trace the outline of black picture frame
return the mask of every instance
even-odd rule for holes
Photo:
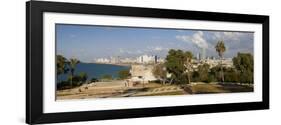
[[[86,4],[68,3],[56,2],[28,1],[26,4],[26,123],[31,124],[67,122],[110,119],[131,118],[143,117],[164,116],[173,115],[196,114],[202,113],[225,112],[250,110],[269,109],[269,16],[259,15],[235,14],[210,12],[188,11],[179,10],[157,9],[148,8],[126,7],[116,6],[94,5]],[[69,112],[61,113],[43,113],[43,33],[43,12],[55,12],[66,13],[87,14],[110,15],[122,16],[145,17],[172,19],[189,19],[194,20],[215,21],[232,22],[253,23],[262,24],[262,70],[263,81],[262,82],[262,102],[248,102],[224,104],[193,105],[191,106],[176,106],[168,107],[146,108],[114,110],[94,111]]]

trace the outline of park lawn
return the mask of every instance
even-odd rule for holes
[[[226,93],[243,92],[253,92],[253,87],[243,85],[229,84],[196,84],[198,85],[193,85],[189,87],[192,92],[192,94],[199,94],[216,93]]]
[[[65,99],[75,99],[94,98],[98,98],[121,97],[125,97],[148,96],[159,96],[178,95],[201,94],[224,93],[247,92],[253,92],[253,87],[252,85],[248,85],[228,84],[206,83],[200,82],[196,84],[187,84],[183,85],[183,84],[179,85],[173,84],[166,84],[164,85],[159,83],[137,84],[136,86],[132,87],[125,88],[121,82],[118,83],[104,84],[103,83],[92,86],[86,89],[83,87],[78,87],[66,90],[60,90],[56,92],[56,96],[58,97],[58,100]],[[82,91],[78,92],[80,88]]]
[[[56,96],[65,96],[74,95],[72,93],[57,93]]]
[[[192,89],[192,94],[197,94],[212,93],[225,93],[230,92],[230,91],[223,89],[224,88],[220,85],[214,84],[196,84],[198,85],[194,85],[190,86],[191,91]]]
[[[172,95],[184,95],[185,93],[181,91],[176,91],[172,92],[167,92],[159,93],[155,93],[144,95],[141,96],[159,96]]]

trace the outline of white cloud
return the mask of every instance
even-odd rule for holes
[[[213,39],[216,40],[227,40],[235,42],[239,42],[244,35],[246,35],[246,33],[234,32],[214,32],[213,35],[214,33]]]
[[[161,47],[155,47],[154,50],[157,51],[162,51],[164,49]]]
[[[176,38],[182,41],[187,42],[191,42],[198,46],[198,47],[203,48],[208,48],[208,44],[204,37],[204,33],[201,31],[199,31],[197,32],[192,35],[180,35],[176,36]]]
[[[161,51],[169,50],[170,49],[165,47],[159,46],[150,46],[146,47],[147,48],[143,51],[149,52],[153,52],[154,51],[155,52],[156,51],[160,52]]]

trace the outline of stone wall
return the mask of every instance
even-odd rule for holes
[[[140,79],[145,81],[149,81],[158,80],[154,77],[153,72],[154,65],[142,65],[138,64],[140,65],[132,65],[131,68],[130,72],[132,76],[132,79],[136,79],[134,80]]]

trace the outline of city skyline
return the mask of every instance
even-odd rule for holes
[[[129,27],[92,26],[88,25],[72,25],[56,24],[56,41],[57,53],[69,58],[75,57],[85,62],[91,62],[99,58],[119,57],[126,58],[132,58],[144,55],[156,55],[161,58],[165,58],[165,57],[170,49],[179,49],[193,52],[194,56],[196,57],[198,53],[204,52],[206,57],[218,57],[214,47],[218,40],[224,40],[226,48],[225,58],[231,58],[237,54],[237,52],[242,52],[253,53],[253,41],[254,33],[246,32],[238,32],[194,30],[164,29],[141,28]]]

